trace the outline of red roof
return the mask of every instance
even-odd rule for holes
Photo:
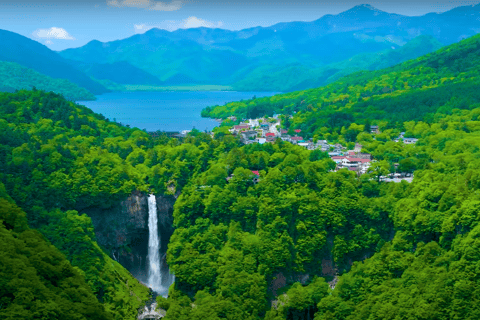
[[[266,133],[266,135],[267,137],[272,136],[272,137],[276,135],[273,133]]]
[[[247,125],[236,125],[235,124],[234,129],[238,130],[239,129],[247,129],[250,127]]]
[[[300,129],[296,129],[294,130],[296,133],[300,133],[302,131]]]
[[[348,157],[345,156],[332,156],[331,159],[344,159]]]
[[[288,131],[284,129],[281,130],[282,135],[283,133],[287,133]]]
[[[291,140],[303,140],[303,137],[299,137],[295,136],[296,137],[291,137]]]
[[[368,159],[353,158],[349,158],[347,159],[351,162],[361,162],[363,163],[368,162],[372,162]]]
[[[252,169],[252,173],[258,176],[259,176],[259,171],[253,171]]]

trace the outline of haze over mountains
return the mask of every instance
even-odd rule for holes
[[[0,30],[0,61],[14,62],[34,70],[51,78],[66,79],[88,90],[94,94],[100,94],[108,91],[107,89],[70,65],[57,53],[51,50],[45,46],[35,41],[10,31]]]
[[[480,32],[480,5],[456,8],[440,14],[434,13],[413,17],[387,13],[368,5],[360,5],[337,15],[326,15],[312,22],[295,22],[281,23],[268,27],[259,27],[235,31],[207,28],[181,29],[171,32],[157,28],[125,39],[104,43],[94,40],[82,47],[65,50],[57,53],[37,42],[9,31],[0,30],[0,61],[14,62],[55,79],[65,79],[96,94],[121,89],[126,85],[167,86],[208,84],[228,86],[234,90],[249,91],[291,91],[317,87],[330,83],[343,76],[361,70],[374,70],[390,66],[422,55]]]
[[[447,45],[476,34],[480,29],[480,6],[459,7],[441,14],[431,13],[423,16],[413,17],[391,14],[377,9],[369,5],[359,5],[337,15],[326,15],[315,21],[282,23],[267,27],[260,27],[236,31],[206,28],[182,29],[172,32],[156,29],[121,40],[103,43],[95,40],[82,47],[61,51],[60,55],[67,59],[84,63],[83,70],[91,75],[104,64],[110,64],[124,61],[158,78],[164,85],[181,84],[211,84],[232,85],[243,90],[256,89],[268,90],[289,89],[278,83],[264,84],[264,78],[276,73],[283,83],[294,75],[299,80],[288,85],[292,88],[301,89],[323,84],[323,80],[340,71],[339,67],[323,69],[331,64],[349,59],[357,55],[384,52],[397,49],[421,35],[428,35],[437,40],[439,44]],[[395,60],[386,65],[391,65],[438,49],[439,45],[435,45],[426,50],[422,49],[424,43],[418,42],[417,55]],[[286,74],[280,74],[286,67],[293,71]],[[424,39],[429,46],[432,40]],[[312,68],[318,70],[312,74]],[[102,64],[96,66],[87,64]],[[113,75],[110,80],[115,81]]]

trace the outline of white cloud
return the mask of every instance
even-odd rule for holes
[[[154,2],[154,3],[151,7],[147,8],[150,10],[163,11],[175,11],[179,10],[182,6],[183,5],[182,1],[178,0],[175,0],[167,4],[162,2]]]
[[[168,3],[164,2],[149,0],[108,0],[107,5],[114,7],[130,7],[141,8],[149,10],[162,11],[175,11],[180,9],[183,4],[183,0],[174,0]]]
[[[202,27],[213,28],[217,28],[223,26],[223,22],[220,21],[216,23],[197,18],[193,16],[183,20],[183,25],[180,27],[185,29],[192,28]]]
[[[75,40],[66,30],[62,28],[52,27],[53,28],[45,29],[38,29],[34,31],[32,35],[37,38],[52,39],[74,40]]]
[[[169,20],[164,20],[161,24],[155,25],[139,24],[135,24],[134,27],[136,33],[142,33],[147,31],[153,28],[157,28],[166,30],[170,31],[174,31],[178,29],[185,29],[202,27],[213,28],[219,28],[223,26],[223,21],[213,22],[209,21],[192,16],[188,18],[181,21]]]

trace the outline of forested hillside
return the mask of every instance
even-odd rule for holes
[[[167,193],[167,187],[180,190],[192,174],[205,169],[215,149],[212,140],[200,137],[184,144],[167,138],[152,140],[148,134],[138,129],[131,129],[112,122],[82,106],[72,103],[53,93],[22,90],[16,93],[0,93],[0,181],[5,187],[0,195],[3,202],[0,218],[8,244],[1,252],[11,252],[9,259],[24,259],[25,268],[40,259],[30,255],[29,250],[34,250],[45,257],[45,265],[35,266],[40,278],[30,271],[32,281],[40,281],[37,293],[45,297],[33,306],[26,290],[20,299],[15,290],[21,290],[25,277],[18,271],[9,267],[2,269],[2,277],[9,285],[0,294],[2,305],[0,313],[10,317],[23,316],[27,312],[31,314],[41,314],[46,307],[51,313],[50,319],[63,319],[73,312],[77,312],[76,306],[69,306],[72,310],[58,311],[64,308],[73,300],[82,311],[76,317],[98,311],[99,318],[129,319],[136,319],[138,309],[149,297],[148,290],[97,245],[91,218],[77,213],[87,207],[107,207],[129,195],[134,190]],[[76,298],[68,293],[70,286],[82,287],[86,283],[89,287],[81,292],[82,298]],[[62,284],[64,278],[46,279],[45,270],[51,277],[57,272],[63,272],[66,283]],[[216,142],[221,150],[235,144],[234,140],[224,143]],[[58,294],[58,305],[46,305],[55,299]],[[7,240],[19,234],[19,240]],[[28,231],[27,224],[38,231]],[[6,265],[12,265],[11,260],[5,260]],[[16,209],[14,202],[22,209]],[[31,241],[40,243],[28,245]],[[55,249],[43,239],[54,245]]]
[[[22,66],[16,63],[0,61],[0,91],[11,92],[18,90],[25,89],[29,90],[34,87],[47,92],[52,91],[56,93],[61,94],[67,99],[74,101],[85,100],[94,100],[95,96],[87,90],[65,79],[54,79],[39,73],[31,69]]]
[[[0,233],[3,237],[1,262],[0,315],[14,319],[26,315],[55,319],[70,318],[135,319],[138,308],[150,298],[149,291],[97,244],[91,218],[78,212],[91,207],[103,208],[126,198],[132,191],[179,196],[174,206],[173,223],[175,230],[168,247],[167,260],[176,277],[168,298],[156,297],[160,307],[167,311],[165,319],[286,319],[475,319],[479,317],[479,221],[480,97],[478,93],[478,61],[480,53],[480,35],[425,56],[381,71],[358,73],[321,88],[272,97],[233,103],[209,109],[203,114],[216,117],[261,115],[274,112],[294,115],[283,119],[283,126],[302,129],[309,135],[345,143],[358,141],[375,159],[366,175],[344,169],[334,172],[335,164],[326,152],[314,151],[279,140],[272,143],[242,145],[238,139],[225,132],[213,136],[194,130],[181,140],[157,132],[157,138],[139,129],[124,127],[50,92],[26,91],[0,94]],[[414,174],[413,182],[384,182],[380,178],[396,168]],[[415,145],[392,140],[400,131],[419,139]],[[378,124],[383,132],[374,136],[367,132],[369,124]]]
[[[109,91],[100,84],[94,81],[89,77],[71,66],[57,53],[51,50],[45,46],[33,40],[10,31],[0,29],[0,61],[4,61],[17,63],[23,66],[34,70],[49,77],[57,79],[66,79],[75,84],[90,91],[94,94],[100,94]]]
[[[377,71],[361,72],[342,78],[331,84],[315,89],[300,91],[264,98],[230,103],[223,106],[209,107],[202,111],[203,116],[224,119],[232,114],[242,118],[253,118],[265,115],[280,114],[293,115],[293,119],[287,119],[284,123],[288,128],[301,129],[304,136],[338,140],[354,141],[359,132],[358,125],[379,124],[381,131],[401,127],[404,121],[415,120],[424,120],[429,123],[433,121],[435,112],[448,113],[454,108],[469,109],[476,107],[480,100],[478,86],[480,81],[479,70],[480,36],[475,36],[416,59],[411,60],[395,66]],[[346,134],[349,129],[354,132]]]

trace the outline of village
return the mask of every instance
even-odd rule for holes
[[[328,153],[329,157],[336,163],[336,171],[344,168],[356,172],[359,176],[367,173],[372,163],[376,161],[369,153],[362,153],[362,145],[356,143],[354,148],[350,150],[338,143],[332,144],[325,140],[304,139],[301,135],[301,129],[294,130],[295,135],[289,135],[287,130],[281,128],[281,121],[277,115],[271,118],[244,119],[242,123],[233,126],[228,131],[234,135],[239,136],[244,144],[260,143],[258,144],[273,143],[277,139],[301,146],[305,147],[309,150],[320,150]],[[412,174],[395,172],[388,175],[380,177],[382,181],[391,182],[399,182],[403,180],[410,182],[413,178]],[[393,140],[396,142],[402,141],[406,144],[415,144],[418,139],[414,138],[404,138],[405,132],[401,132],[399,136]],[[369,132],[374,135],[379,133],[379,126],[372,125]],[[236,117],[232,116],[227,119],[237,121]]]

